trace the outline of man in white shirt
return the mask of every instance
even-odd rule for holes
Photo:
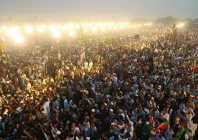
[[[84,68],[87,72],[88,66],[88,62],[86,60],[84,63]]]
[[[31,91],[31,85],[29,81],[30,80],[26,78],[27,82],[27,83],[26,87],[29,92]]]
[[[160,115],[160,119],[163,121],[169,121],[169,115],[166,110],[163,110]]]
[[[114,84],[116,85],[117,83],[117,77],[115,73],[113,73],[112,76],[112,78],[111,78]]]
[[[69,105],[67,99],[65,97],[61,97],[64,99],[64,107],[65,111],[68,111],[69,109]]]

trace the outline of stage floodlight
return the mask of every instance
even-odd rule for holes
[[[74,36],[75,33],[72,29],[69,33],[70,36]]]
[[[32,33],[33,32],[33,28],[29,26],[25,26],[25,29],[27,33]]]
[[[46,27],[47,26],[42,26],[38,28],[38,30],[40,33],[44,31]]]
[[[13,37],[16,42],[18,43],[22,43],[24,40],[22,36],[18,35],[14,35]]]
[[[53,33],[54,37],[59,38],[60,36],[60,32],[56,30],[54,30]]]

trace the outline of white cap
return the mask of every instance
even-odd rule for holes
[[[193,98],[194,96],[195,95],[191,95],[189,96]]]
[[[59,131],[57,131],[56,134],[59,135],[62,133]]]
[[[95,112],[95,109],[92,109],[91,112]]]
[[[156,135],[156,132],[152,131],[151,132],[152,135]]]
[[[50,86],[49,90],[52,91],[52,88]]]
[[[116,123],[111,123],[111,125],[114,125]]]
[[[113,109],[110,109],[111,112],[113,112]]]
[[[149,125],[149,122],[147,120],[146,124]]]
[[[90,137],[86,137],[86,140],[90,140]]]

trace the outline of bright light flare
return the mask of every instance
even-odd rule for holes
[[[70,36],[74,36],[75,34],[75,33],[72,29],[69,33]]]
[[[38,30],[40,33],[44,31],[46,28],[46,26],[42,26],[38,28]]]
[[[13,27],[15,28],[12,28],[8,30],[8,34],[11,36],[16,35],[16,34],[18,31],[19,30],[18,27]]]
[[[6,27],[4,26],[2,26],[2,30],[5,31],[6,29]]]
[[[18,30],[19,32],[19,27],[17,26],[16,26],[12,29],[17,32]]]
[[[27,33],[32,33],[33,32],[33,28],[29,26],[25,26],[25,29]]]
[[[91,29],[93,30],[91,31],[96,32],[96,28],[95,27]]]
[[[8,31],[8,35],[13,38],[15,42],[20,43],[22,43],[24,40],[24,38],[20,35],[17,33],[17,28],[13,28],[9,30]]]
[[[66,31],[65,30],[67,29],[68,25],[66,24],[62,26],[62,30]]]
[[[69,26],[70,29],[73,29],[74,27],[73,23],[72,25],[71,23]]]
[[[22,36],[18,35],[14,36],[13,35],[14,40],[18,43],[22,43],[24,40]]]
[[[183,27],[184,25],[184,23],[182,23],[178,26]]]
[[[54,31],[55,30],[55,26],[53,25],[51,25],[50,28],[51,31]]]
[[[105,31],[105,28],[103,27],[102,26],[101,31]]]
[[[76,29],[79,29],[80,27],[78,23],[76,26]]]
[[[51,24],[50,29],[52,32],[54,37],[59,38],[61,34],[60,31],[57,30],[53,24],[52,26]]]
[[[86,32],[88,32],[88,30],[86,29],[83,30]]]
[[[13,36],[15,33],[15,31],[11,29],[9,31],[8,29],[8,34],[9,36]]]
[[[59,38],[60,36],[60,32],[56,30],[54,30],[53,33],[54,37]]]
[[[179,28],[184,26],[184,23],[180,23],[182,24],[179,24],[175,27]]]

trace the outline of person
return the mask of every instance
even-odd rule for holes
[[[152,124],[152,128],[154,129],[158,127],[160,124],[157,118],[155,118]]]
[[[198,94],[193,100],[193,101],[195,105],[195,114],[197,114],[198,114]],[[197,115],[195,115],[196,120],[198,117]]]
[[[180,111],[182,115],[186,115],[185,114],[187,110],[187,107],[185,106],[185,102],[183,101],[179,106]]]
[[[189,140],[193,140],[193,138],[195,135],[195,131],[197,130],[197,126],[198,124],[192,122],[194,121],[192,121],[193,115],[192,114],[188,114],[186,117],[188,121],[187,122],[187,129],[188,133],[187,131],[188,138]]]
[[[96,140],[97,138],[97,126],[96,128],[95,123],[92,123],[91,126],[88,131],[89,131],[90,135],[89,133],[90,137],[91,140]]]
[[[157,106],[154,111],[154,118],[159,118],[160,117],[159,106]]]
[[[162,134],[163,133],[160,133],[156,135],[156,140],[165,140],[165,139]]]
[[[175,118],[175,123],[171,126],[173,129],[173,133],[174,131],[173,137],[176,137],[176,134],[179,132],[180,128],[180,124],[181,126],[180,121],[180,119],[179,118]]]
[[[86,120],[85,118],[83,125],[83,133],[84,139],[85,139],[90,136],[90,123],[87,118]]]
[[[146,122],[142,129],[142,140],[148,140],[149,138],[150,133],[151,129],[149,125],[149,122]]]
[[[151,131],[150,135],[149,140],[156,140],[156,132],[152,131]]]
[[[169,115],[165,109],[161,112],[159,120],[160,118],[161,121],[162,122],[169,121]]]
[[[143,28],[135,30],[123,29],[123,33],[118,31],[106,34],[107,39],[103,40],[101,34],[84,36],[81,40],[76,39],[62,38],[58,43],[52,38],[45,33],[39,34],[36,40],[29,40],[27,35],[27,45],[36,44],[32,47],[14,47],[18,44],[9,41],[9,37],[6,41],[9,56],[9,60],[6,66],[0,65],[0,137],[4,139],[19,139],[30,136],[31,139],[89,139],[119,139],[131,139],[142,138],[148,140],[151,136],[150,132],[156,128],[159,124],[160,114],[163,116],[161,122],[168,120],[170,121],[170,125],[174,132],[173,139],[181,129],[181,125],[185,127],[186,132],[182,135],[181,139],[188,135],[189,138],[196,138],[197,131],[192,124],[196,124],[197,115],[196,108],[198,90],[196,85],[197,73],[197,67],[192,72],[190,69],[192,63],[197,63],[196,60],[198,51],[197,46],[197,30],[190,30],[188,35],[181,31],[178,37],[178,44],[174,48],[166,28],[157,29],[154,27],[148,29]],[[135,41],[130,36],[134,34],[140,34],[143,38]],[[152,136],[152,139],[164,139],[159,135]],[[190,36],[188,41],[183,40],[183,36]],[[189,125],[188,129],[188,120],[192,121]]]
[[[165,140],[172,140],[172,137],[174,133],[172,128],[168,128],[165,133]]]

